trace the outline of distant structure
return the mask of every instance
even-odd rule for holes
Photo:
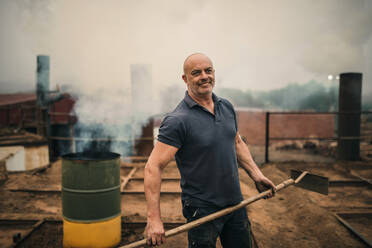
[[[151,116],[153,111],[152,106],[153,106],[152,85],[152,69],[151,65],[145,64],[133,64],[130,66],[131,74],[131,87],[132,105],[133,117],[143,119],[143,116]],[[153,120],[149,119],[147,124],[142,127],[142,132],[141,137],[134,137],[134,144],[135,155],[149,155],[153,147]]]
[[[68,115],[73,108],[75,101],[66,94],[50,90],[50,60],[49,56],[43,55],[36,56],[36,93],[23,93],[0,95],[0,127],[14,129],[16,133],[7,133],[0,144],[0,147],[11,146],[20,146],[21,150],[17,148],[5,150],[6,155],[8,150],[13,154],[17,155],[25,153],[26,162],[21,167],[27,170],[42,166],[49,164],[49,158],[56,158],[69,148],[71,141],[67,140],[60,140],[52,139],[53,136],[68,137],[75,120]],[[29,149],[29,147],[35,147],[40,146],[37,150],[39,155],[29,155],[31,151],[36,151],[35,149]],[[31,164],[30,157],[35,161],[39,161],[41,165]],[[30,134],[24,135],[22,130],[37,134],[33,136]],[[19,135],[17,142],[10,136]],[[12,160],[9,160],[9,168]],[[9,137],[8,141],[5,137]],[[19,170],[18,166],[15,170]]]
[[[145,113],[147,114],[152,113],[152,69],[151,65],[145,64],[133,64],[130,66],[131,74],[131,81],[132,109],[137,113]]]
[[[351,161],[360,160],[360,138],[359,140],[360,132],[361,104],[362,75],[361,73],[342,73],[340,76],[339,99],[338,133],[338,137],[341,137],[338,141],[337,157],[341,160],[349,160]]]

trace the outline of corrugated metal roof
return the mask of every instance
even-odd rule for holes
[[[6,126],[11,125],[16,125],[21,123],[23,114],[28,117],[26,118],[28,122],[35,121],[35,108],[25,108],[21,111],[20,105],[23,104],[31,106],[36,106],[36,94],[32,93],[21,93],[19,94],[0,94],[0,125]],[[51,116],[51,124],[67,124],[76,122],[76,116],[70,116],[70,112],[71,112],[74,106],[76,100],[70,97],[66,97],[50,105],[49,112]],[[7,110],[6,111],[7,106],[15,105],[20,104]]]
[[[4,106],[16,104],[33,101],[36,101],[36,94],[34,93],[20,93],[18,94],[0,94],[0,106]]]
[[[25,133],[2,136],[1,135],[0,146],[0,147],[9,146],[25,146],[30,145],[47,144],[47,140],[45,137],[38,135],[30,133],[24,132]]]

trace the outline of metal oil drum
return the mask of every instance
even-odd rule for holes
[[[121,237],[121,212],[120,189],[120,155],[115,153],[107,152],[102,153],[73,153],[62,156],[62,203],[63,225],[63,247],[113,247],[120,243]]]

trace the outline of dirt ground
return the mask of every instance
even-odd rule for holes
[[[275,197],[271,199],[258,201],[248,206],[247,210],[258,247],[367,247],[337,220],[335,214],[340,213],[343,218],[367,238],[372,241],[371,221],[372,203],[372,191],[370,186],[362,184],[343,186],[331,184],[328,197],[323,195],[292,186],[277,193]],[[8,179],[0,188],[0,247],[10,247],[13,243],[13,238],[17,239],[18,232],[23,237],[39,219],[55,220],[45,222],[27,238],[19,247],[60,247],[63,233],[61,212],[61,161],[58,161],[45,170],[35,173],[14,173],[8,174]],[[264,174],[278,184],[289,178],[290,169],[307,170],[312,173],[328,177],[330,181],[344,181],[361,180],[357,176],[372,180],[372,165],[371,161],[349,162],[340,162],[324,161],[322,162],[286,162],[265,164],[261,167]],[[146,205],[143,190],[143,162],[138,163],[122,162],[121,175],[124,179],[129,174],[133,167],[137,168],[121,196],[121,201],[123,225],[121,245],[132,242],[141,237],[146,219]],[[163,175],[164,182],[162,186],[161,205],[163,220],[166,224],[166,229],[181,225],[185,220],[182,215],[182,210],[180,198],[179,175],[175,162],[171,162],[166,168]],[[240,169],[241,188],[245,198],[254,196],[257,192],[252,181],[244,171]],[[187,247],[187,234],[182,234],[168,239],[167,243],[162,247]],[[286,151],[286,154],[292,152],[291,156],[296,156],[296,151]]]
[[[332,186],[329,190],[329,195],[325,196],[296,187],[291,187],[277,193],[276,197],[272,199],[264,201],[260,201],[249,206],[248,211],[250,217],[253,224],[253,230],[257,238],[260,247],[365,247],[365,245],[357,240],[337,221],[333,214],[339,211],[345,211],[345,202],[349,203],[347,207],[358,211],[363,210],[370,209],[372,205],[372,191],[367,189],[362,191],[358,190],[359,195],[354,190],[350,194],[348,189],[337,189]],[[302,166],[297,166],[293,164],[271,164],[266,166],[262,169],[265,175],[272,179],[277,184],[289,177],[288,171],[291,166],[297,169],[307,169],[313,172],[311,165],[300,164]],[[242,176],[242,181],[251,184],[248,177]],[[327,175],[333,174],[330,167]],[[253,190],[253,185],[248,188]],[[328,209],[331,205],[332,210]],[[331,176],[329,180],[333,180]]]

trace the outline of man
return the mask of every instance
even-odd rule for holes
[[[263,175],[253,160],[247,147],[242,140],[238,132],[236,116],[232,105],[226,100],[218,97],[212,93],[215,83],[215,71],[211,60],[205,54],[198,53],[188,56],[184,63],[184,73],[182,77],[187,86],[185,97],[172,113],[168,114],[164,119],[159,130],[158,140],[146,164],[144,184],[147,203],[147,223],[145,234],[148,245],[159,245],[165,242],[164,230],[160,212],[160,204],[161,172],[174,156],[181,175],[183,214],[189,222],[227,207],[237,204],[243,200],[240,187],[237,162],[246,171],[260,189],[272,189],[272,195],[275,191],[275,185]],[[230,214],[190,230],[188,234],[189,247],[215,247],[218,235],[224,248],[251,247],[250,226],[245,209],[243,208]]]

